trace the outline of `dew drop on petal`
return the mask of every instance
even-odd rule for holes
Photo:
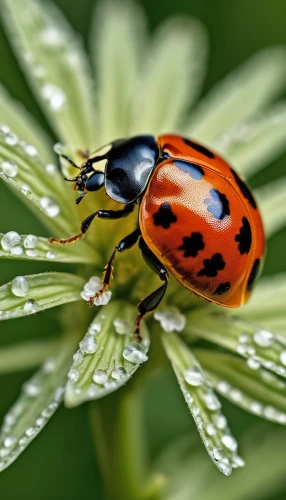
[[[52,110],[57,111],[58,111],[62,108],[66,101],[66,96],[62,89],[55,85],[50,83],[48,83],[43,86],[42,91],[42,95],[44,99],[48,102]]]
[[[45,167],[45,172],[46,170],[47,174],[53,176],[57,171],[57,169],[55,165],[53,164],[47,164]]]
[[[221,404],[219,400],[214,393],[208,393],[204,395],[204,400],[206,405],[208,409],[213,411],[218,409],[221,408]]]
[[[79,375],[80,375],[78,370],[74,368],[71,368],[68,374],[68,376],[69,380],[73,383],[77,381],[79,379]]]
[[[19,276],[13,279],[11,288],[14,295],[18,297],[24,297],[28,294],[30,287],[29,283],[28,282],[25,277],[21,276]]]
[[[34,382],[35,381],[30,380],[23,385],[23,389],[24,391],[28,396],[33,398],[39,395],[40,391],[40,389],[39,385]]]
[[[28,249],[34,249],[36,247],[37,243],[37,237],[31,234],[28,234],[24,240],[24,247]]]
[[[86,335],[83,339],[79,344],[80,350],[83,354],[91,354],[95,353],[98,348],[98,343],[92,335]]]
[[[184,371],[184,378],[186,382],[190,385],[195,386],[199,386],[203,384],[205,380],[204,375],[202,372],[199,367],[194,366],[194,367],[189,368]]]
[[[12,247],[17,246],[19,245],[21,241],[21,237],[20,236],[17,232],[13,231],[9,231],[8,233],[4,234],[4,235],[1,241],[1,245],[3,250],[5,251],[9,251],[11,248]]]
[[[59,155],[63,154],[64,150],[64,146],[60,143],[58,142],[54,144],[53,149],[56,154]]]
[[[15,146],[18,142],[18,137],[13,133],[7,133],[5,136],[5,140],[6,144],[10,145],[11,146]]]
[[[23,249],[19,244],[18,246],[12,247],[10,251],[11,253],[11,255],[16,256],[21,256],[23,253]]]
[[[218,465],[217,463],[218,467],[221,471],[221,472],[227,476],[229,476],[231,474],[232,470],[232,468],[230,464],[228,459],[224,459],[220,461],[219,460]]]
[[[262,414],[263,408],[261,404],[259,402],[253,401],[250,405],[249,407],[252,412],[258,415],[260,415]]]
[[[119,367],[115,369],[114,369],[111,374],[113,379],[118,380],[123,379],[127,377],[127,373],[124,367]]]
[[[57,255],[56,252],[52,251],[48,251],[46,254],[46,258],[49,260],[53,260],[55,259]]]
[[[45,196],[40,199],[40,205],[47,215],[52,218],[57,216],[60,212],[60,208],[58,204],[51,198],[47,196]]]
[[[218,415],[214,415],[214,422],[217,428],[221,430],[225,428],[227,425],[227,420],[225,416],[220,414]]]
[[[37,256],[38,254],[38,250],[34,249],[27,249],[26,251],[26,255],[31,258],[33,258]]]
[[[96,336],[101,330],[102,326],[101,324],[97,322],[93,322],[89,327],[88,330],[88,334]]]
[[[116,318],[113,322],[113,324],[117,333],[121,335],[126,335],[131,333],[132,331],[132,325],[128,321],[120,319],[121,318]]]
[[[6,175],[9,177],[14,177],[17,175],[18,171],[18,167],[16,163],[14,161],[10,160],[8,161],[6,161],[2,162],[0,167],[1,169],[4,173]]]
[[[61,32],[52,26],[48,26],[44,31],[43,30],[40,36],[40,40],[45,46],[49,47],[53,47],[57,48],[58,47],[63,43],[64,39],[64,38]]]
[[[30,197],[32,194],[31,188],[26,184],[23,184],[21,187],[21,192],[26,196]]]
[[[237,449],[238,444],[237,443],[236,439],[232,436],[226,434],[222,436],[221,440],[223,445],[229,450],[235,452]]]
[[[27,144],[26,144],[24,148],[26,152],[29,156],[34,157],[38,155],[38,151],[37,150],[33,145]]]
[[[164,331],[168,332],[177,331],[182,331],[186,323],[186,319],[184,315],[181,314],[179,310],[175,307],[169,307],[168,309],[161,311],[156,311],[154,314],[154,318],[159,321]]]
[[[38,303],[34,300],[33,299],[29,299],[24,305],[24,310],[27,314],[31,314],[36,313],[39,307]]]
[[[105,371],[101,369],[97,369],[93,374],[92,378],[95,383],[100,384],[102,385],[106,383],[108,379],[108,375]]]
[[[247,364],[250,369],[255,370],[259,369],[260,367],[260,360],[255,357],[251,357],[247,359]]]
[[[79,350],[73,355],[73,360],[75,364],[79,364],[83,359],[84,357],[83,353]]]
[[[245,461],[239,456],[234,456],[232,459],[232,466],[235,468],[240,467],[244,467],[245,465]]]
[[[27,437],[32,437],[35,433],[36,431],[33,427],[29,427],[26,431],[25,433]]]
[[[145,353],[144,347],[140,344],[136,342],[132,342],[126,346],[123,352],[123,357],[129,362],[139,364],[145,362],[148,358],[146,354]]]
[[[214,425],[210,423],[209,422],[206,426],[206,433],[210,436],[214,436],[216,433],[216,429]]]
[[[4,440],[4,447],[6,448],[10,448],[14,447],[17,443],[17,438],[14,436],[7,436]]]
[[[266,330],[260,330],[254,334],[254,341],[258,346],[263,347],[267,347],[271,346],[274,341],[274,337],[272,333]]]

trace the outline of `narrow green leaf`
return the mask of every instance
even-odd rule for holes
[[[267,105],[272,100],[281,92],[285,84],[286,75],[285,64],[285,56],[286,52],[284,47],[271,47],[264,50],[255,55],[247,62],[231,73],[221,82],[202,100],[189,120],[189,124],[186,129],[186,133],[194,136],[198,139],[210,145],[215,145],[215,139],[220,135],[226,132],[240,122],[245,120]]]
[[[256,322],[258,317],[261,325],[265,328],[276,333],[286,336],[285,328],[286,320],[286,312],[285,308],[286,298],[286,273],[279,273],[279,274],[263,277],[259,281],[253,292],[249,302],[244,306],[236,311],[236,315],[241,317],[250,322]],[[226,311],[231,314],[231,310]]]
[[[51,164],[45,164],[39,156],[35,147],[27,144],[19,139],[13,132],[7,131],[3,126],[0,135],[0,178],[23,199],[33,211],[47,226],[61,235],[65,235],[69,232],[78,232],[80,224],[74,201],[62,178],[55,165]]]
[[[218,151],[245,177],[249,177],[269,163],[285,150],[286,146],[286,105],[285,101],[281,101],[266,112],[256,115],[253,120],[246,121],[241,123],[225,134],[218,138],[214,147]]]
[[[61,273],[51,272],[41,274],[22,276],[18,276],[8,283],[0,287],[0,301],[1,307],[0,320],[9,319],[29,315],[46,309],[77,300],[81,300],[80,294],[85,281],[78,276],[66,273]]]
[[[268,238],[272,236],[276,232],[286,225],[286,212],[285,208],[286,190],[286,175],[255,190],[255,194],[261,210],[266,233]]]
[[[0,352],[0,374],[5,374],[33,368],[41,364],[47,357],[55,352],[60,343],[59,340],[42,340],[28,341],[7,346],[2,346]]]
[[[21,103],[12,98],[4,87],[0,84],[0,107],[1,111],[0,116],[0,126],[5,125],[9,127],[17,135],[21,137],[27,143],[35,146],[42,158],[51,163],[55,161],[55,157],[53,152],[51,139],[46,135],[34,118]]]
[[[98,132],[100,145],[119,137],[123,137],[131,133],[137,101],[137,91],[139,80],[139,69],[142,63],[141,53],[145,43],[145,21],[139,5],[131,2],[101,2],[95,12],[91,42],[97,78],[98,96],[98,121],[100,125]]]
[[[138,132],[159,134],[165,131],[169,132],[177,129],[183,118],[188,111],[191,104],[197,96],[201,86],[205,71],[206,54],[207,50],[206,35],[203,27],[198,20],[185,18],[172,18],[162,23],[156,31],[154,38],[147,50],[148,54],[146,64],[142,69],[142,88],[139,94],[144,100],[138,108]],[[170,61],[173,62],[170,68]]]
[[[243,466],[244,464],[241,458],[237,456],[237,442],[232,436],[225,417],[220,410],[221,404],[216,396],[199,363],[190,350],[176,334],[163,332],[162,340],[167,355],[171,362],[186,402],[189,408],[206,449],[211,459],[218,469],[226,475],[230,475],[233,467]]]
[[[87,245],[85,241],[81,240],[74,245],[57,245],[51,244],[47,238],[39,237],[32,235],[20,235],[13,231],[14,239],[9,238],[9,233],[11,236],[11,232],[6,233],[6,235],[0,232],[0,258],[15,259],[21,259],[58,262],[73,263],[90,263],[95,264],[99,257],[98,255],[91,245]],[[8,245],[10,241],[13,245]]]
[[[72,30],[59,9],[51,3],[38,0],[12,0],[14,1],[4,0],[2,9],[7,32],[24,71],[39,101],[60,138],[64,143],[81,148],[92,148],[94,144],[94,116],[95,112],[92,100],[93,86],[88,62],[79,36]]]
[[[242,359],[228,354],[206,350],[195,349],[194,351],[200,362],[210,377],[212,383],[218,392],[235,404],[249,412],[274,422],[286,425],[286,383],[273,374],[271,374],[259,366],[255,358],[247,365]]]
[[[246,359],[247,365],[253,365],[254,363],[259,367],[263,367],[280,376],[286,377],[286,339],[254,324],[244,320],[237,316],[232,316],[217,312],[217,307],[215,312],[209,312],[195,311],[187,315],[187,323],[184,333],[187,339],[193,340],[195,337],[199,337],[238,354]]]
[[[146,354],[149,347],[149,339],[146,327],[142,326],[142,341],[139,345],[133,337],[135,313],[134,308],[126,303],[113,301],[99,312],[90,326],[87,333],[79,345],[79,349],[74,355],[74,362],[69,374],[69,379],[66,392],[65,403],[68,407],[76,406],[88,400],[99,399],[125,385],[141,364],[148,359]]]
[[[24,384],[22,391],[16,402],[5,416],[3,426],[0,433],[0,472],[12,464],[44,427],[57,409],[63,398],[64,390],[68,369],[71,363],[71,356],[73,345],[64,343],[53,357],[48,359],[34,376]]]

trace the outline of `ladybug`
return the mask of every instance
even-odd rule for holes
[[[115,255],[130,248],[138,242],[144,259],[164,284],[139,302],[135,334],[140,341],[140,323],[145,314],[155,309],[165,294],[170,273],[187,289],[208,301],[228,307],[238,307],[247,301],[259,272],[264,251],[264,233],[261,218],[254,197],[245,183],[238,175],[219,155],[193,140],[178,135],[168,134],[156,138],[150,135],[143,135],[115,141],[88,156],[80,168],[68,157],[64,156],[73,166],[81,170],[75,179],[66,179],[75,183],[75,189],[83,192],[75,202],[80,202],[87,193],[104,188],[108,196],[115,201],[125,205],[121,210],[98,210],[90,215],[82,222],[81,233],[64,240],[49,239],[50,241],[64,244],[73,242],[85,234],[94,218],[117,219],[128,216],[138,204],[139,210],[137,228],[117,244],[104,270],[102,289],[88,301],[92,307],[95,297],[99,296],[109,287]]]

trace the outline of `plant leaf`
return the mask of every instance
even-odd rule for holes
[[[84,280],[78,276],[66,273],[51,272],[47,273],[16,277],[10,282],[0,287],[0,297],[1,309],[0,320],[15,318],[25,316],[39,312],[52,307],[77,300],[81,300],[80,294],[84,284]]]
[[[254,362],[280,376],[286,377],[286,370],[285,366],[286,360],[286,340],[282,337],[264,329],[237,316],[218,312],[215,306],[212,312],[195,311],[187,315],[187,323],[184,333],[187,339],[192,340],[197,336],[221,347],[223,347],[242,356],[250,364]]]
[[[48,359],[36,374],[24,384],[21,394],[16,402],[5,416],[3,425],[0,435],[0,472],[13,463],[43,428],[55,412],[63,398],[64,386],[66,382],[67,372],[71,362],[71,356],[73,345],[65,343],[57,352],[53,358]]]
[[[94,107],[92,101],[92,82],[88,62],[79,36],[72,30],[59,9],[50,2],[42,2],[38,0],[15,1],[4,0],[3,15],[9,37],[28,80],[47,116],[62,141],[75,147],[82,148],[92,148],[94,144]]]
[[[51,139],[46,135],[34,118],[21,103],[11,97],[5,88],[0,83],[0,93],[1,125],[6,125],[26,142],[35,146],[42,158],[51,163],[55,161],[55,157],[53,152]]]
[[[285,48],[277,46],[265,49],[255,55],[248,61],[228,75],[211,90],[209,94],[202,100],[189,120],[189,124],[186,129],[186,133],[193,136],[211,146],[215,144],[215,139],[222,134],[226,132],[240,122],[245,120],[267,105],[270,102],[281,92],[285,84],[285,78],[286,74],[285,67]]]
[[[255,190],[254,192],[261,210],[263,220],[266,234],[269,239],[272,235],[286,225],[286,212],[285,208],[286,190],[286,175]]]
[[[231,130],[216,140],[215,149],[228,159],[228,161],[236,167],[237,171],[245,177],[249,177],[269,163],[276,157],[285,150],[286,138],[286,101],[281,101],[265,112],[257,115],[253,119],[239,124]]]
[[[138,110],[138,132],[153,133],[157,135],[166,131],[176,130],[190,106],[197,96],[201,86],[204,75],[207,49],[206,35],[203,27],[198,20],[186,18],[172,18],[160,24],[148,49],[148,58],[142,72],[142,89],[139,95],[143,96],[143,101]],[[169,66],[172,60],[172,67]]]
[[[232,355],[227,354],[210,350],[195,349],[194,351],[200,362],[209,375],[212,383],[218,392],[235,404],[241,407],[245,410],[274,422],[286,425],[286,383],[274,375],[259,367],[259,364],[254,363],[247,366],[243,360]]]
[[[78,232],[80,224],[74,201],[70,193],[66,188],[64,181],[61,175],[53,165],[47,165],[41,160],[35,147],[27,144],[22,141],[12,132],[7,131],[2,129],[0,136],[0,176],[28,205],[44,224],[61,235],[65,235],[68,232]]]
[[[230,475],[232,471],[232,467],[243,465],[242,461],[236,454],[237,446],[237,442],[232,436],[228,427],[226,419],[220,410],[221,405],[205,376],[199,363],[188,348],[176,334],[165,332],[162,336],[162,341],[167,355],[171,362],[186,402],[190,410],[206,449],[211,459],[218,469],[226,475]]]
[[[60,343],[58,340],[52,339],[48,340],[43,340],[27,341],[7,346],[1,346],[0,355],[0,374],[5,374],[23,370],[40,365],[47,357],[55,352]]]
[[[133,3],[101,2],[95,12],[91,42],[97,79],[98,95],[98,120],[100,124],[99,133],[99,140],[102,145],[115,138],[128,136],[131,132],[137,99],[136,90],[138,86],[139,70],[141,63],[141,52],[145,42],[145,19],[138,4]]]
[[[147,331],[143,324],[141,333],[143,339],[141,344],[135,343],[133,334],[134,308],[123,302],[112,301],[99,312],[90,326],[86,335],[79,345],[79,350],[75,353],[73,366],[70,370],[65,399],[66,406],[74,407],[88,400],[99,399],[125,385],[138,368],[142,362],[147,360],[146,354],[149,347],[149,339]],[[130,345],[137,349],[131,356],[126,354],[125,348]]]
[[[40,237],[36,237],[33,235],[19,235],[19,243],[16,245],[11,247],[7,250],[4,250],[1,246],[1,241],[4,235],[3,233],[0,233],[0,258],[15,259],[22,259],[59,262],[72,263],[90,263],[94,264],[99,260],[99,256],[91,245],[86,244],[86,242],[81,240],[75,245],[52,245],[47,238]]]
[[[236,315],[241,317],[250,322],[255,321],[259,318],[261,325],[265,328],[285,336],[286,313],[285,309],[286,293],[286,273],[277,273],[279,274],[262,277],[257,284],[254,290],[249,302],[241,308],[236,311]],[[262,303],[264,307],[260,307]]]

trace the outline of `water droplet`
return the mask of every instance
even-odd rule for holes
[[[208,409],[213,410],[211,411],[217,410],[221,408],[221,404],[219,400],[216,396],[216,395],[210,392],[211,393],[208,393],[203,396],[204,398],[205,403]]]
[[[60,387],[62,386],[55,388],[54,399],[56,403],[60,403],[61,402],[65,391],[65,387]]]
[[[238,445],[236,440],[233,436],[229,435],[223,435],[221,439],[222,442],[225,447],[229,450],[233,452],[234,452],[238,449],[237,448]]]
[[[12,282],[11,288],[14,295],[18,297],[24,297],[28,294],[30,287],[29,283],[28,282],[25,277],[21,276],[19,276],[15,278],[14,279]]]
[[[43,365],[42,368],[45,374],[49,374],[53,372],[55,372],[54,371],[56,367],[56,362],[54,358],[50,358],[46,360]]]
[[[232,466],[235,468],[240,467],[244,467],[245,465],[245,461],[240,457],[236,455],[237,456],[232,457]]]
[[[15,146],[18,142],[18,137],[13,133],[9,133],[5,135],[5,140],[6,144],[7,144],[11,146]]]
[[[248,367],[253,370],[256,370],[260,368],[260,360],[255,357],[250,357],[249,359],[248,357],[247,363]]]
[[[58,204],[51,198],[47,196],[45,196],[40,199],[40,205],[47,215],[52,218],[57,216],[60,212],[60,208]]]
[[[32,427],[31,427],[27,429],[25,433],[27,437],[31,437],[35,434],[36,430]]]
[[[73,355],[73,360],[75,364],[78,364],[82,362],[80,361],[82,361],[84,357],[83,353],[79,350]]]
[[[117,380],[123,379],[127,377],[127,373],[125,369],[122,367],[118,367],[112,371],[112,378],[116,379]]]
[[[79,344],[80,350],[83,354],[91,354],[95,353],[98,348],[98,343],[92,335],[86,335],[83,339]]]
[[[6,175],[9,177],[14,177],[17,175],[18,171],[18,167],[16,163],[14,161],[10,160],[9,161],[5,161],[1,163],[1,168],[5,175]]]
[[[27,437],[23,436],[25,437],[23,437],[19,440],[19,444],[20,446],[24,446],[26,445],[28,440],[27,441]]]
[[[63,154],[64,150],[64,146],[61,143],[57,142],[59,143],[55,143],[53,147],[54,152],[58,155],[59,155]]]
[[[104,385],[105,389],[109,389],[108,390],[112,389],[116,389],[118,387],[117,383],[113,380],[111,380],[107,381]]]
[[[52,251],[48,251],[46,254],[46,258],[50,260],[54,260],[55,259],[57,255],[56,252]]]
[[[21,241],[21,237],[20,236],[17,232],[13,231],[9,231],[8,233],[4,234],[3,238],[2,236],[1,245],[3,250],[6,251],[10,251],[11,247],[17,246],[19,245]]]
[[[31,234],[28,234],[24,240],[24,247],[28,249],[34,249],[36,247],[37,243],[37,237]]]
[[[38,417],[36,420],[36,424],[38,427],[42,427],[45,424],[46,420],[44,417]]]
[[[162,311],[155,311],[154,318],[159,321],[164,331],[168,332],[177,331],[182,331],[185,326],[186,322],[185,316],[181,314],[179,310],[175,307],[170,307]]]
[[[271,346],[274,341],[274,337],[272,333],[266,330],[260,330],[254,334],[254,340],[257,345],[261,347],[267,347]]]
[[[126,346],[123,352],[123,357],[129,362],[139,364],[145,362],[148,358],[144,351],[145,351],[142,345],[136,342],[132,342]]]
[[[206,426],[206,431],[209,436],[214,436],[216,433],[216,429],[214,425],[210,423],[209,422]]]
[[[231,387],[229,383],[225,381],[219,381],[217,385],[217,389],[220,393],[225,394],[227,394],[229,391]]]
[[[280,360],[283,365],[286,366],[286,351],[282,351],[280,354]]]
[[[23,385],[23,389],[25,393],[26,394],[31,397],[35,397],[39,395],[40,391],[40,389],[39,385],[32,380],[30,380]]]
[[[55,27],[49,26],[40,34],[40,40],[45,46],[53,48],[57,48],[61,45],[62,45],[65,39],[64,38],[62,33],[57,29]]]
[[[27,249],[26,251],[26,255],[31,258],[33,258],[37,256],[38,254],[38,250],[34,249]]]
[[[237,389],[231,389],[230,393],[229,394],[232,400],[236,402],[240,402],[243,398],[243,396],[241,392]]]
[[[250,339],[248,334],[244,333],[243,333],[239,335],[239,342],[241,343],[245,343],[249,342]]]
[[[23,253],[23,249],[20,245],[18,246],[12,247],[10,251],[11,253],[11,255],[16,256],[21,256]]]
[[[79,375],[80,375],[78,370],[74,368],[71,368],[68,374],[68,376],[69,380],[73,383],[77,381],[79,379]]]
[[[45,167],[45,172],[46,170],[47,174],[53,176],[57,171],[57,169],[55,165],[53,164],[47,164]]]
[[[4,447],[7,448],[11,448],[15,446],[17,442],[17,438],[14,436],[7,436],[4,440]]]
[[[33,299],[29,299],[24,305],[24,310],[27,314],[31,314],[36,313],[39,307],[38,303],[34,300]]]
[[[88,331],[89,335],[93,335],[96,336],[101,330],[102,326],[101,324],[97,322],[93,322],[89,327]]]
[[[204,375],[202,372],[199,367],[195,366],[185,370],[184,374],[184,378],[187,383],[193,386],[199,386],[203,384],[205,380]]]
[[[10,132],[10,128],[6,125],[1,125],[0,130],[1,133],[5,135],[9,133]]]
[[[262,414],[263,408],[261,404],[259,402],[253,401],[250,405],[250,410],[254,413],[258,415],[260,415]]]
[[[26,196],[30,197],[32,194],[31,188],[26,184],[23,184],[21,187],[21,192]]]
[[[232,468],[230,464],[228,459],[225,459],[221,461],[217,464],[221,472],[227,476],[229,476],[231,474],[232,470]]]
[[[39,78],[43,78],[46,74],[46,69],[43,65],[39,64],[38,64],[33,67],[33,72],[35,76]]]
[[[33,145],[27,144],[26,144],[24,148],[26,152],[29,156],[34,157],[38,155],[38,151],[37,150]]]
[[[97,369],[93,374],[92,378],[95,383],[100,384],[102,385],[106,383],[108,379],[108,375],[104,370],[100,369]]]
[[[48,83],[43,86],[42,91],[42,95],[45,100],[49,102],[49,104],[53,111],[57,111],[61,110],[66,101],[66,96],[62,89],[57,86],[53,84]]]
[[[113,322],[113,324],[117,333],[121,335],[126,335],[131,334],[132,330],[132,325],[128,321],[120,319],[121,318],[116,318]]]
[[[213,449],[213,456],[215,460],[216,461],[217,461],[221,460],[224,456],[224,452],[222,448],[217,448],[217,447]]]
[[[225,428],[227,425],[227,420],[225,416],[221,414],[217,414],[219,415],[214,415],[213,420],[214,418],[214,422],[217,428],[221,430]]]
[[[272,421],[275,421],[277,417],[277,411],[274,407],[270,406],[266,406],[264,409],[263,413],[265,417],[266,418]]]

